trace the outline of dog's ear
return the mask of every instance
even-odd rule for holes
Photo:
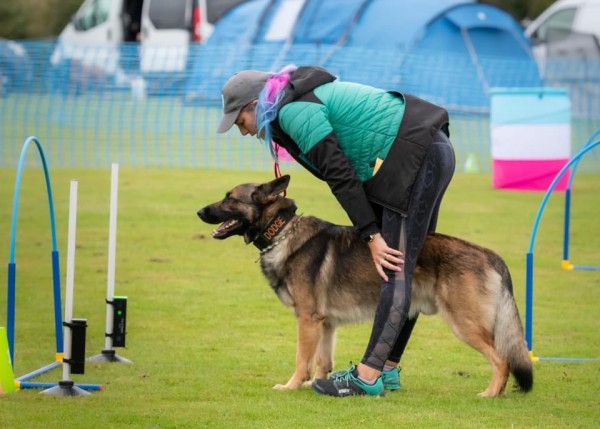
[[[259,203],[264,204],[272,201],[280,194],[286,190],[289,184],[290,180],[290,175],[284,175],[278,178],[277,178],[270,182],[260,185],[253,194],[253,199]]]

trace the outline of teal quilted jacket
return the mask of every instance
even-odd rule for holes
[[[305,154],[315,147],[328,135],[334,131],[340,148],[348,158],[360,181],[364,182],[373,176],[373,171],[377,158],[384,160],[397,134],[404,112],[404,100],[391,93],[373,87],[352,83],[335,81],[315,88],[314,95],[322,102],[299,101],[288,103],[279,110],[279,122],[283,131],[297,143],[301,152]]]
[[[375,203],[403,214],[407,212],[413,185],[420,167],[435,133],[442,128],[448,135],[448,115],[444,109],[414,97],[359,84],[339,81],[325,70],[318,67],[299,67],[292,75],[289,83],[284,89],[285,93],[276,119],[271,123],[275,142],[282,146],[300,163],[316,176],[326,182],[354,225],[358,228],[363,239],[379,231],[377,220],[371,204]]]

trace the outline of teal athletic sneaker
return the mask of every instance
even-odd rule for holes
[[[388,371],[382,371],[382,378],[385,389],[392,391],[398,390],[401,388],[400,381],[400,372],[398,368],[394,368]]]
[[[355,373],[356,367],[352,366],[349,370],[335,372],[335,375],[328,379],[318,379],[313,381],[312,386],[313,390],[318,394],[340,397],[363,395],[372,396],[383,396],[385,392],[382,377],[378,377],[374,384],[368,384],[359,379]]]
[[[401,389],[400,380],[400,372],[398,368],[394,368],[388,371],[382,371],[382,379],[384,386],[385,390],[395,391]],[[343,370],[335,372],[330,375],[330,379],[338,377],[349,370]]]

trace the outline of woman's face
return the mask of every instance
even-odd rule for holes
[[[256,117],[255,110],[257,101],[255,100],[242,109],[239,115],[234,124],[239,128],[241,134],[245,136],[245,135],[250,134],[251,136],[255,136],[257,132]]]

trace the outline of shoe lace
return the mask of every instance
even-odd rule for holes
[[[355,364],[354,366],[351,362],[351,366],[349,369],[345,370],[338,371],[335,375],[333,379],[334,382],[341,382],[345,381],[347,382],[353,378],[355,378],[354,377],[353,373],[355,369]]]

